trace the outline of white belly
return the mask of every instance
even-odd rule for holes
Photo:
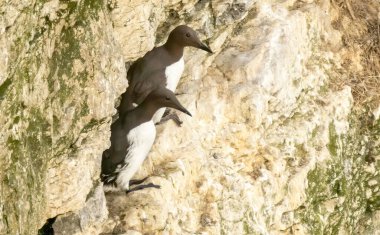
[[[174,92],[178,84],[183,72],[184,68],[184,61],[182,56],[181,59],[178,61],[172,64],[166,68],[165,73],[167,81],[166,88]],[[156,123],[160,121],[165,111],[165,108],[162,108],[157,111],[153,117],[153,122]]]
[[[127,135],[127,139],[129,143],[131,143],[127,151],[127,154],[125,158],[126,167],[122,170],[119,173],[116,180],[117,186],[123,190],[129,190],[129,181],[141,166],[143,162],[147,156],[152,146],[155,139],[156,133],[156,129],[154,125],[153,121],[142,123],[142,124],[129,131]]]
[[[182,75],[184,68],[184,63],[183,56],[180,60],[172,64],[166,68],[165,73],[167,81],[166,88],[174,92]]]

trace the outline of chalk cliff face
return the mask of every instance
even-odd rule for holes
[[[114,39],[112,25],[104,6],[93,1],[69,2],[63,3],[57,1],[4,1],[0,3],[1,15],[0,24],[2,55],[0,78],[1,120],[1,150],[0,164],[1,168],[0,225],[0,234],[35,234],[47,219],[67,212],[80,210],[93,190],[99,177],[100,157],[104,149],[108,147],[109,131],[109,122],[114,112],[114,101],[126,87],[124,62]]]
[[[48,219],[58,216],[53,226],[56,234],[283,234],[306,234],[312,231],[331,233],[338,231],[353,233],[380,230],[379,217],[379,138],[380,122],[377,112],[370,121],[360,122],[353,117],[354,102],[350,86],[332,86],[345,70],[343,34],[336,25],[339,13],[329,1],[191,1],[108,1],[106,5],[96,1],[74,1],[62,2],[54,1],[25,1],[0,3],[0,83],[1,135],[0,178],[1,182],[0,203],[0,234],[36,234]],[[104,195],[99,178],[101,154],[109,145],[110,126],[120,94],[127,88],[126,73],[128,65],[154,47],[163,43],[171,29],[180,24],[186,24],[197,30],[201,38],[209,43],[214,54],[191,48],[185,49],[185,71],[178,88],[178,99],[192,112],[193,118],[180,114],[183,124],[180,128],[170,121],[157,127],[157,138],[150,154],[136,178],[151,177],[146,181],[161,185],[161,189],[147,189],[126,195],[120,192]]]

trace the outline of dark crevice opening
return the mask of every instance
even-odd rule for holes
[[[54,232],[53,225],[56,220],[57,217],[53,217],[55,218],[51,218],[47,219],[46,223],[38,230],[38,235],[54,235]]]

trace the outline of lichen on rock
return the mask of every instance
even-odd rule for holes
[[[2,134],[1,139],[2,150],[1,165],[3,170],[0,175],[1,185],[1,233],[10,234],[35,234],[48,218],[57,216],[59,214],[80,209],[98,177],[100,161],[99,156],[108,141],[108,126],[104,123],[114,111],[114,101],[125,87],[125,68],[112,35],[103,4],[90,1],[61,3],[54,1],[30,1],[14,3],[7,2],[1,3],[2,19],[1,24],[2,36],[6,49],[6,68],[0,72],[6,76],[1,85]],[[85,128],[94,121],[93,128]]]

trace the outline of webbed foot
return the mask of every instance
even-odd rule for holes
[[[164,113],[164,115],[161,119],[156,125],[159,125],[171,119],[175,122],[177,126],[181,127],[182,123],[183,123],[176,113],[168,113],[165,115]]]
[[[147,188],[153,188],[160,189],[161,187],[162,186],[158,185],[152,183],[148,183],[150,184],[143,185],[139,185],[133,188],[126,191],[126,194],[136,191],[137,191]]]
[[[143,182],[149,178],[150,177],[145,177],[145,178],[138,180],[130,180],[129,182],[129,186],[130,186],[143,183]]]

